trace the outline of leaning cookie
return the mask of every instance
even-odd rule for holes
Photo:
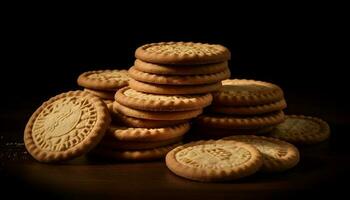
[[[308,116],[298,115],[287,115],[284,123],[280,124],[271,132],[269,136],[283,140],[287,141],[294,144],[313,144],[321,142],[327,140],[330,136],[330,128],[328,124],[324,121],[318,118]]]
[[[87,92],[79,91],[70,91],[72,92],[63,93],[52,98],[45,102],[33,113],[26,126],[24,133],[24,142],[27,150],[35,159],[41,162],[55,162],[68,160],[83,155],[98,144],[104,135],[105,132],[110,123],[110,116],[104,102],[99,98],[92,95]]]
[[[209,140],[207,141],[199,141],[186,144],[178,147],[169,152],[166,157],[166,165],[172,172],[179,176],[192,180],[209,182],[210,181],[225,181],[237,179],[251,175],[259,170],[263,163],[263,158],[259,151],[251,145],[244,143],[232,141],[219,141]]]
[[[278,172],[287,170],[297,165],[299,161],[299,153],[298,149],[291,144],[280,140],[268,137],[261,136],[245,135],[238,135],[236,136],[231,136],[223,138],[223,140],[233,140],[250,144],[256,147],[262,154],[264,159],[264,163],[261,170],[267,172]]]
[[[78,85],[82,86],[83,87],[95,90],[101,90],[116,91],[117,89],[128,85],[129,78],[127,70],[98,70],[96,71],[91,71],[85,72],[80,75],[77,80]]]

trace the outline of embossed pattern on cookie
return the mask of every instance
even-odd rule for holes
[[[144,45],[138,48],[135,53],[135,57],[141,60],[152,63],[163,64],[205,64],[222,62],[230,59],[230,54],[229,50],[225,47],[221,45],[213,44],[208,44],[188,42],[161,42],[159,43],[153,43]]]
[[[313,144],[321,142],[329,138],[330,136],[330,129],[328,124],[324,121],[318,118],[308,116],[298,115],[287,115],[284,123],[278,125],[270,134],[271,137],[273,137],[290,142],[294,144]]]
[[[105,90],[114,91],[117,89],[128,85],[129,78],[127,70],[98,70],[96,71],[91,71],[85,72],[83,73],[79,76],[77,81],[78,85],[91,89],[100,90]]]
[[[264,160],[264,164],[261,170],[267,172],[275,172],[284,171],[289,169],[295,166],[299,161],[299,153],[298,149],[291,144],[277,139],[261,136],[254,136],[238,135],[236,136],[231,136],[223,138],[223,140],[233,140],[250,144],[254,146],[262,153]]]
[[[166,157],[166,165],[171,171],[178,175],[192,180],[203,181],[215,181],[232,180],[244,177],[255,173],[261,166],[263,161],[261,155],[256,148],[248,144],[232,141],[218,141],[211,140],[207,141],[199,141],[186,144],[178,147],[169,152]]]

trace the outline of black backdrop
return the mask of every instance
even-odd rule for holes
[[[326,23],[328,23],[327,12],[320,12],[315,5],[309,6],[304,5],[282,6],[274,5],[268,8],[252,7],[246,7],[244,11],[233,5],[224,5],[218,2],[210,2],[206,5],[194,4],[190,5],[171,2],[162,4],[162,8],[153,7],[152,11],[135,1],[135,5],[126,8],[121,6],[111,6],[108,10],[88,9],[83,6],[77,7],[52,8],[31,10],[24,7],[5,17],[3,28],[3,47],[2,76],[1,81],[4,105],[3,109],[8,110],[18,109],[22,105],[30,104],[32,110],[44,100],[51,96],[67,90],[77,89],[76,80],[79,74],[87,70],[113,68],[128,68],[132,65],[134,58],[134,50],[140,45],[151,42],[168,41],[193,41],[224,44],[232,51],[231,69],[233,78],[248,78],[269,81],[280,85],[287,93],[291,92],[302,95],[316,95],[319,102],[329,105],[335,104],[334,94],[329,79],[334,68],[327,63],[329,51],[326,46],[329,38]]]

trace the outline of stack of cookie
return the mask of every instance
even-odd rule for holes
[[[190,128],[189,120],[196,117],[202,113],[204,107],[209,106],[212,101],[212,96],[210,92],[217,90],[221,87],[221,80],[228,78],[231,75],[226,61],[230,58],[230,52],[224,47],[220,45],[213,45],[197,43],[170,42],[168,43],[157,43],[145,45],[137,49],[135,54],[137,59],[134,66],[129,69],[129,74],[131,78],[129,83],[130,87],[124,87],[117,92],[113,104],[113,126],[107,131],[107,135],[98,147],[94,152],[100,155],[119,159],[138,160],[146,160],[164,157],[167,152],[173,147],[173,144],[179,142],[181,138]]]
[[[146,93],[174,95],[209,93],[218,90],[221,86],[221,81],[230,77],[230,71],[227,62],[230,58],[230,52],[226,47],[219,45],[185,42],[162,42],[143,45],[136,50],[135,54],[136,60],[133,67],[129,68],[129,75],[131,76],[130,87],[135,90]]]
[[[127,70],[98,70],[96,71],[91,71],[85,72],[80,75],[77,80],[78,85],[84,87],[84,91],[86,91],[102,99],[107,105],[110,111],[112,107],[112,103],[114,99],[114,96],[117,90],[123,87],[128,85],[129,78]]]
[[[262,134],[270,131],[277,125],[284,121],[284,114],[282,110],[287,107],[284,99],[283,92],[281,88],[274,84],[260,81],[251,80],[229,79],[222,81],[223,87],[217,92],[213,94],[213,104],[208,110],[208,112],[198,117],[196,121],[198,126],[196,132],[211,137],[220,137],[241,134]]]

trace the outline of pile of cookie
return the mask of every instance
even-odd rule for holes
[[[272,130],[275,126],[284,121],[284,114],[282,110],[286,108],[287,105],[281,88],[274,84],[266,82],[252,80],[238,79],[229,79],[222,81],[222,88],[217,92],[213,92],[213,102],[206,113],[200,116],[196,119],[197,127],[196,126],[197,132],[203,136],[215,138],[238,134],[263,134]]]
[[[287,170],[295,166],[299,161],[299,150],[291,144],[314,144],[326,140],[331,133],[328,124],[320,119],[306,116],[284,115],[283,110],[287,106],[282,89],[276,85],[262,81],[229,79],[230,73],[227,62],[230,58],[230,51],[224,46],[198,43],[168,42],[148,44],[140,47],[135,52],[136,59],[133,67],[129,68],[128,75],[126,70],[105,70],[85,72],[79,76],[78,83],[86,91],[72,91],[55,96],[45,102],[33,113],[26,126],[24,133],[24,142],[29,153],[37,160],[43,162],[55,162],[68,160],[89,153],[102,157],[123,160],[149,160],[166,157],[166,166],[176,174],[189,179],[201,181],[211,181],[232,180],[250,175],[258,171],[275,172]],[[222,139],[201,141],[180,145],[183,135],[190,130],[190,121],[195,118],[196,131],[202,139],[206,136]],[[265,134],[265,136],[254,136],[259,134]]]
[[[214,45],[195,43],[179,43],[169,42],[144,45],[137,49],[135,53],[136,58],[134,65],[129,69],[130,81],[129,87],[125,87],[119,90],[115,95],[115,101],[113,102],[112,119],[112,124],[108,130],[103,140],[92,153],[105,157],[132,160],[146,160],[164,157],[167,152],[174,147],[172,146],[181,141],[183,136],[190,128],[189,121],[202,113],[203,108],[211,104],[212,100],[212,96],[210,92],[218,90],[221,85],[221,80],[228,78],[230,74],[227,61],[230,57],[230,53],[227,48],[220,45]],[[168,52],[164,57],[154,53],[155,52],[159,53]]]

